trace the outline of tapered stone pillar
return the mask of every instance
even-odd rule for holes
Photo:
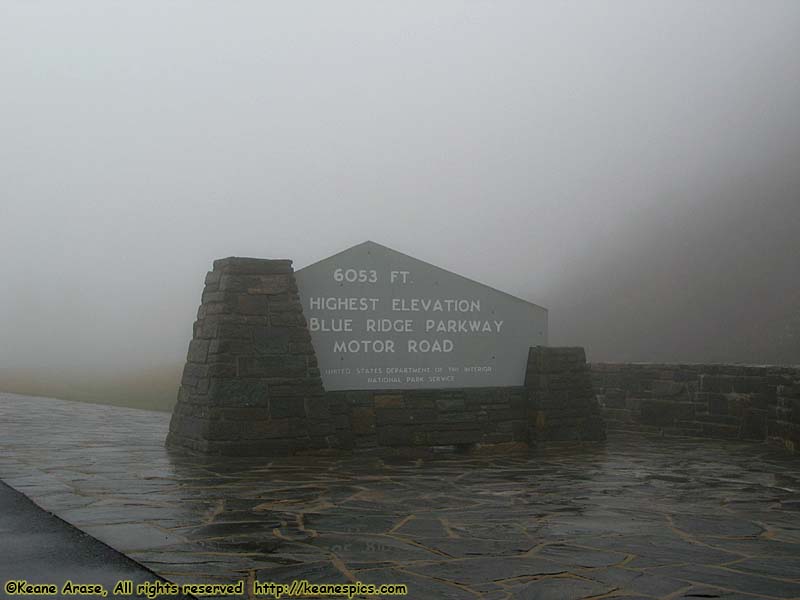
[[[315,355],[299,298],[291,261],[247,258],[225,258],[214,262],[213,270],[207,274],[201,301],[166,444],[208,454],[233,455],[277,455],[337,446]]]
[[[590,370],[582,347],[548,347],[539,346],[530,348],[526,372],[525,386],[529,396],[528,401],[529,429],[531,441],[600,441],[605,439],[605,424],[593,388]]]

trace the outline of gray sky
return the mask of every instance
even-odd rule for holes
[[[153,365],[183,360],[205,273],[214,258],[236,255],[294,259],[297,268],[368,238],[549,307],[552,343],[587,344],[591,358],[770,360],[800,361],[800,341],[775,359],[767,356],[774,345],[749,313],[767,314],[778,331],[799,311],[800,210],[800,2],[788,1],[444,2],[46,2],[5,0],[0,6],[0,315],[0,367]]]

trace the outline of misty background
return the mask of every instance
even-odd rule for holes
[[[0,389],[168,409],[174,398],[206,272],[214,259],[231,255],[294,259],[297,269],[367,238],[548,307],[551,345],[584,345],[591,360],[777,363],[800,364],[800,2],[784,1],[446,2],[37,2],[4,0],[0,13]]]

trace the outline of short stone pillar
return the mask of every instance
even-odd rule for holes
[[[527,365],[525,383],[529,395],[528,402],[529,431],[532,442],[541,441],[599,441],[605,439],[605,426],[593,388],[590,369],[586,362],[585,351],[580,347],[548,347],[538,346],[530,348]]]
[[[315,355],[299,298],[291,261],[247,258],[227,258],[216,261],[207,276],[176,404],[166,444],[209,454],[232,455],[258,455],[289,454],[300,450],[325,448],[337,445]]]

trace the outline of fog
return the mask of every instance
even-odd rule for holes
[[[550,343],[586,346],[591,360],[654,360],[800,363],[800,2],[644,1],[614,2],[55,2],[5,1],[0,15],[0,369],[134,370],[182,364],[206,273],[214,259],[231,255],[294,259],[296,269],[368,238],[543,305],[550,310]]]

